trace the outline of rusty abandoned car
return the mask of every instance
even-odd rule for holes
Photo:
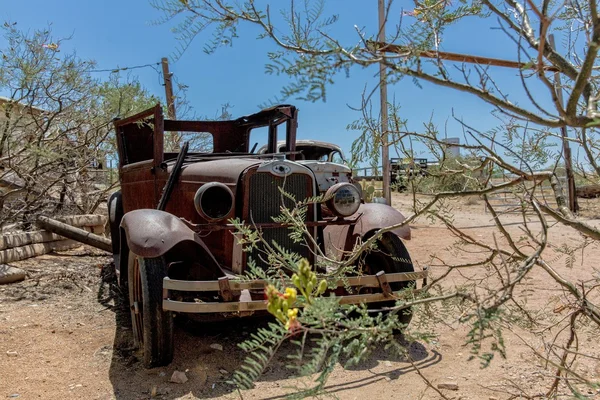
[[[263,280],[237,279],[246,272],[249,260],[260,268],[268,268],[268,262],[260,256],[266,243],[276,243],[282,248],[306,258],[315,266],[317,252],[313,245],[329,257],[340,259],[360,241],[372,236],[381,228],[400,223],[406,219],[400,212],[384,204],[366,204],[360,200],[360,191],[353,183],[329,181],[325,203],[310,203],[305,214],[307,231],[313,237],[305,243],[298,243],[291,238],[288,225],[273,220],[283,208],[295,205],[282,192],[290,193],[298,202],[316,196],[320,193],[313,170],[295,160],[300,153],[296,149],[297,108],[287,105],[276,106],[245,117],[224,121],[182,121],[163,119],[162,108],[158,106],[126,119],[116,121],[121,190],[108,199],[114,257],[119,283],[129,294],[135,344],[143,350],[144,366],[149,367],[169,364],[173,357],[173,313],[187,313],[211,319],[229,316],[245,316],[266,310]],[[425,271],[414,272],[410,257],[401,240],[410,238],[410,228],[403,226],[378,238],[377,248],[364,256],[362,274],[345,279],[336,290],[326,294],[339,296],[340,303],[367,303],[377,308],[393,302],[393,293],[425,277]],[[212,152],[189,152],[186,144],[179,153],[164,152],[166,132],[209,134],[212,139]],[[260,232],[264,240],[251,251],[245,251],[234,235],[236,231],[234,217]],[[266,129],[268,140],[266,151],[259,153],[250,148],[250,134],[258,128]],[[286,144],[286,152],[277,153],[278,135]]]

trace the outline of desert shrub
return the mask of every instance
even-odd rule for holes
[[[404,185],[411,191],[427,194],[434,194],[442,192],[463,192],[469,190],[474,190],[481,187],[479,176],[477,172],[471,172],[470,165],[473,160],[459,157],[448,159],[437,165],[430,166],[425,175],[418,175],[405,180]]]

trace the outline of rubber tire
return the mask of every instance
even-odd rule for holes
[[[375,274],[382,270],[386,273],[414,272],[414,267],[408,251],[398,236],[392,233],[385,233],[377,241],[377,248],[372,251],[364,257],[363,261],[366,269],[365,273],[371,274]],[[392,291],[398,291],[411,286],[415,287],[415,281],[389,283]],[[386,301],[382,302],[368,303],[368,309],[378,309],[395,306],[396,301]],[[399,321],[406,325],[412,320],[412,311],[408,309],[398,312]]]
[[[163,279],[166,275],[167,265],[162,257],[154,258],[143,258],[130,253],[128,266],[129,282],[129,295],[134,341],[134,345],[143,351],[143,367],[152,368],[170,364],[173,358],[174,347],[173,332],[173,313],[169,311],[164,311],[162,307],[162,289]],[[137,258],[139,269],[139,275],[142,299],[142,320],[141,327],[136,321],[136,317],[134,305],[135,299],[134,291],[136,287],[134,283],[136,268],[135,263]]]
[[[122,202],[122,196],[120,190],[111,194],[107,203],[109,217],[109,221],[111,237],[112,252],[116,263],[120,253],[120,224],[123,217],[124,213]]]

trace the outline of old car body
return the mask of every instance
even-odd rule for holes
[[[287,105],[276,106],[245,117],[227,121],[179,121],[164,119],[161,106],[115,122],[119,157],[120,191],[111,197],[109,204],[113,249],[119,282],[129,293],[135,342],[144,350],[144,364],[149,367],[170,363],[172,356],[172,312],[194,313],[207,316],[226,315],[244,316],[267,308],[262,296],[265,281],[239,281],[251,260],[260,268],[268,268],[268,261],[262,257],[269,244],[276,243],[287,251],[296,253],[314,263],[318,249],[334,259],[343,260],[358,242],[374,235],[380,228],[401,223],[406,219],[399,211],[382,204],[362,204],[353,185],[347,182],[328,183],[326,203],[309,203],[304,221],[310,240],[300,244],[290,237],[289,226],[273,220],[283,209],[296,206],[282,191],[299,201],[316,196],[321,192],[315,165],[297,161],[296,140],[297,108]],[[414,272],[410,258],[400,239],[410,239],[409,226],[401,226],[383,236],[379,243],[393,255],[381,252],[379,257],[366,258],[366,275],[349,278],[348,285],[368,289],[366,294],[343,295],[341,303],[376,302],[393,299],[393,292],[424,276],[423,272]],[[212,152],[182,151],[178,153],[164,152],[167,132],[209,134],[212,139]],[[262,233],[263,240],[253,251],[243,251],[233,218]],[[268,127],[268,144],[262,153],[253,153],[249,148],[251,130]],[[278,136],[285,138],[286,151],[278,153]],[[400,264],[393,256],[405,260]]]

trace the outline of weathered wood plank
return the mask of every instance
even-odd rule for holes
[[[111,240],[84,230],[44,216],[40,216],[37,220],[37,224],[46,230],[60,235],[101,249],[110,252],[112,252]]]

